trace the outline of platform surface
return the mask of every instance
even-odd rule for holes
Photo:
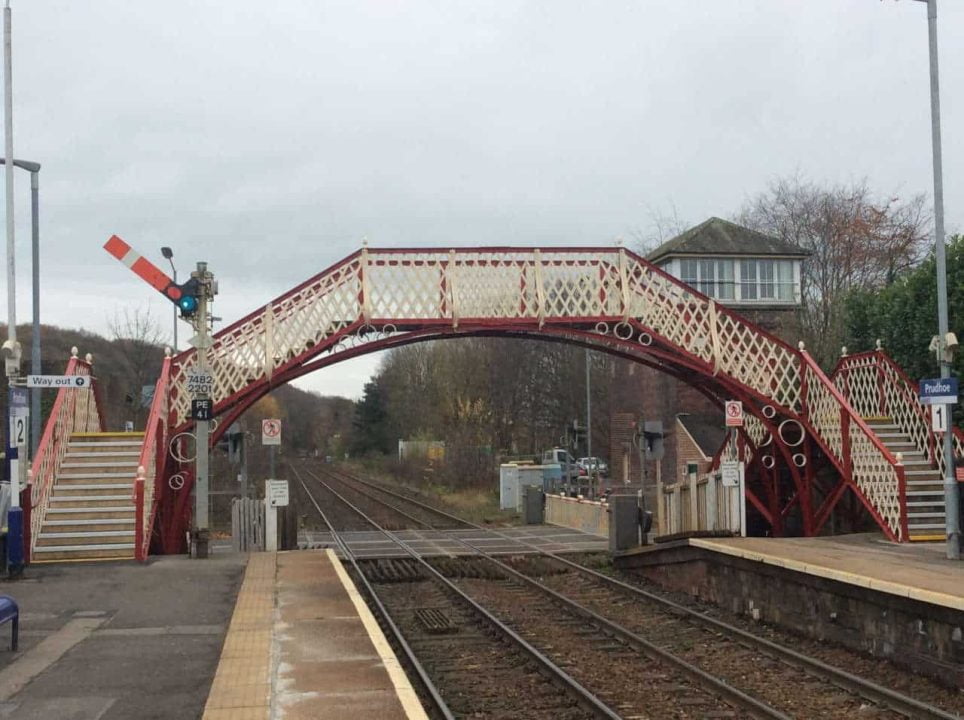
[[[334,553],[329,550],[308,550],[279,553],[255,553],[250,558],[203,717],[208,720],[323,720],[338,718],[377,718],[381,720],[428,720],[416,695],[377,624]]]
[[[964,561],[946,560],[944,543],[916,543],[894,544],[875,534],[855,534],[812,538],[689,538],[690,545],[818,576],[964,611]]]
[[[474,554],[476,548],[491,554],[522,554],[538,552],[567,553],[607,551],[609,540],[573,529],[550,525],[528,525],[511,527],[486,529],[426,530],[401,530],[388,533],[417,553],[426,556],[448,556]],[[338,533],[357,558],[400,557],[407,555],[406,550],[380,531],[357,531]],[[330,533],[309,531],[304,533],[303,541],[310,547],[334,547]]]
[[[12,595],[20,605],[20,649],[16,653],[9,651],[9,625],[0,626],[0,718],[22,720],[108,720],[198,718],[203,711],[247,557],[217,552],[208,560],[192,560],[184,556],[155,557],[146,564],[124,561],[29,565],[22,580],[0,582],[0,594]]]

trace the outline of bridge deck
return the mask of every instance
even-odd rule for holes
[[[471,529],[457,530],[406,530],[391,532],[391,536],[400,540],[417,553],[427,556],[473,555],[473,547],[494,554],[525,554],[537,552],[570,553],[604,551],[608,549],[608,539],[572,529],[546,525],[480,530]],[[357,559],[406,556],[405,550],[382,533],[375,531],[357,531],[339,533]],[[310,548],[335,547],[329,532],[303,531],[302,543]]]

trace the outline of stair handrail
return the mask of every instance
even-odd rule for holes
[[[133,486],[132,501],[135,507],[135,559],[141,562],[147,561],[157,510],[157,483],[161,480],[158,470],[163,467],[163,453],[166,452],[170,393],[170,384],[172,360],[169,350],[162,364],[160,375],[156,383],[149,415],[146,423],[143,442]]]
[[[902,433],[908,436],[924,457],[944,475],[945,471],[943,443],[931,428],[931,421],[926,407],[920,400],[916,385],[902,368],[881,348],[843,356],[838,361],[831,376],[833,381],[848,397],[857,410],[866,416],[878,415],[890,417]],[[955,461],[964,457],[964,432],[951,423]]]
[[[87,389],[59,388],[49,415],[31,467],[32,482],[31,491],[30,544],[26,549],[27,561],[32,556],[49,503],[52,489],[70,441],[70,436],[78,429],[80,419],[85,427],[89,426],[92,412],[97,429],[104,430],[104,421],[97,398],[97,381],[92,375],[92,367],[90,363],[77,357],[75,351],[68,361],[64,375],[80,375],[91,376],[91,381]],[[95,402],[89,402],[92,396]],[[79,401],[83,395],[84,402]]]
[[[865,506],[891,540],[899,542],[908,540],[905,469],[902,462],[890,452],[839,389],[827,376],[805,349],[801,348],[802,368],[802,395],[805,414],[814,430],[819,433],[834,462],[843,473],[860,491],[858,495]]]

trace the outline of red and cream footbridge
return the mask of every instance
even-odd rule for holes
[[[878,352],[846,359],[831,380],[805,351],[780,340],[624,248],[546,248],[486,247],[455,249],[361,249],[216,334],[203,363],[215,376],[213,397],[221,431],[267,392],[300,376],[359,355],[415,342],[480,335],[538,338],[576,344],[648,365],[692,384],[720,406],[727,399],[741,399],[748,417],[737,447],[747,463],[747,499],[779,535],[790,512],[799,512],[804,535],[819,533],[834,506],[848,490],[858,498],[888,537],[899,542],[909,537],[905,466],[864,419],[885,412],[914,428],[914,442],[931,452],[928,462],[944,462],[927,429],[920,431],[922,414],[905,378]],[[157,386],[140,457],[145,473],[134,496],[138,508],[137,553],[181,551],[190,521],[191,468],[171,454],[171,439],[190,429],[190,399],[185,388],[186,373],[199,363],[197,350],[166,358]],[[44,492],[36,487],[55,473],[35,466],[36,514],[42,514]],[[779,481],[780,475],[792,477],[792,490]],[[169,482],[175,475],[186,480],[182,486]]]

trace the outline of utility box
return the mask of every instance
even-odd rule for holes
[[[525,524],[529,525],[534,524],[542,524],[544,520],[544,491],[542,487],[538,485],[527,485],[524,492],[523,519]]]
[[[504,464],[500,466],[500,509],[505,510],[516,510],[519,503],[518,491],[519,481],[519,466],[512,464]]]
[[[500,509],[523,512],[524,498],[524,488],[531,485],[537,486],[544,491],[551,476],[551,469],[541,465],[528,465],[504,464],[500,467]]]
[[[609,545],[610,553],[621,552],[640,546],[640,510],[637,495],[612,495],[609,499]]]

